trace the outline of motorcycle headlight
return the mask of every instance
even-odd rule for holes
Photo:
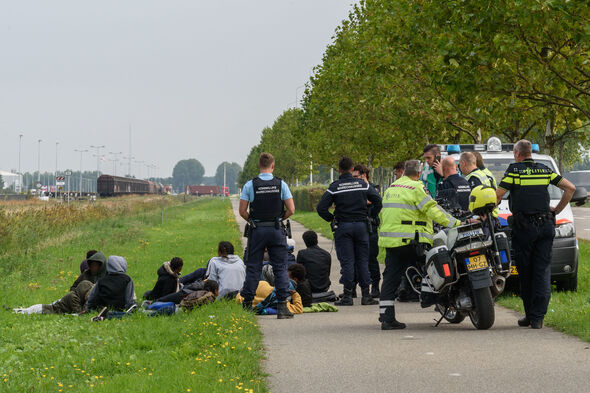
[[[555,237],[557,238],[561,238],[574,237],[575,235],[575,228],[573,223],[566,223],[556,226],[555,231]]]

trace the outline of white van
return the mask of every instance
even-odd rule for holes
[[[566,290],[575,291],[577,287],[578,261],[578,243],[576,235],[572,210],[569,204],[556,218],[556,233],[553,245],[553,251],[551,267],[551,281],[555,283],[558,290]],[[441,154],[453,156],[458,163],[460,153],[468,151],[477,151],[482,155],[485,166],[492,172],[499,184],[509,164],[514,162],[513,149],[514,144],[502,144],[498,138],[492,136],[486,144],[451,145],[441,145]],[[539,162],[551,168],[554,172],[559,173],[558,167],[552,157],[544,154],[539,154],[539,148],[538,144],[533,144],[533,152],[532,157],[535,162]],[[511,215],[508,205],[508,194],[507,192],[499,206],[499,214],[500,224],[507,229],[508,235],[510,231],[508,219]],[[562,192],[559,188],[553,185],[549,185],[549,192],[551,200],[551,206],[556,206],[561,198]],[[587,192],[583,187],[579,187],[572,198],[572,202],[585,203],[587,196]],[[517,275],[517,271],[513,268],[513,275]]]

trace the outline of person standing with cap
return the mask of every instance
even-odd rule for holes
[[[450,228],[460,225],[460,221],[454,218],[438,205],[428,193],[420,179],[421,169],[421,164],[419,160],[406,160],[404,176],[397,180],[385,191],[381,216],[381,225],[379,235],[379,246],[386,248],[385,266],[379,306],[381,330],[405,329],[406,325],[396,320],[394,303],[395,293],[407,268],[411,265],[415,265],[418,259],[418,248],[431,246],[433,241],[433,221]]]
[[[532,143],[527,140],[520,140],[514,146],[513,154],[516,162],[509,165],[496,191],[498,204],[506,193],[510,191],[509,206],[513,217],[512,244],[514,251],[514,257],[520,284],[520,295],[524,304],[525,317],[518,320],[518,325],[522,327],[529,326],[534,329],[541,329],[551,295],[550,265],[552,257],[553,240],[555,235],[555,215],[560,213],[570,201],[576,189],[574,185],[566,179],[555,173],[545,165],[535,162],[532,158]],[[556,207],[550,207],[550,196],[547,188],[551,183],[564,191]]]
[[[335,305],[349,306],[353,305],[352,293],[355,281],[355,268],[357,273],[357,279],[362,292],[361,305],[374,305],[378,303],[371,297],[370,290],[371,279],[368,266],[369,254],[369,234],[370,230],[368,202],[372,205],[371,214],[373,218],[377,217],[382,207],[381,197],[374,187],[361,179],[356,179],[352,176],[353,168],[353,160],[347,157],[342,157],[338,163],[340,175],[339,179],[331,184],[322,197],[316,208],[319,216],[333,225],[336,253],[341,265],[341,282],[344,287],[343,297]],[[329,210],[332,205],[335,205],[334,215]]]
[[[246,277],[241,293],[243,300],[243,307],[248,310],[252,309],[252,304],[261,274],[265,248],[268,251],[275,279],[275,286],[278,303],[277,319],[294,318],[292,314],[287,307],[286,301],[289,295],[289,279],[287,269],[287,244],[282,222],[295,212],[295,207],[292,195],[286,183],[280,179],[273,176],[275,161],[273,156],[269,153],[262,153],[259,158],[258,165],[260,173],[257,177],[249,181],[244,185],[240,199],[239,210],[240,216],[248,221],[249,231],[246,267]]]

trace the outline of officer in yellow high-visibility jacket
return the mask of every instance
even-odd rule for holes
[[[383,208],[381,212],[381,224],[379,232],[379,246],[386,249],[385,267],[379,305],[381,330],[404,329],[406,324],[396,321],[395,314],[394,300],[396,290],[399,286],[402,276],[410,265],[415,264],[417,258],[415,246],[411,243],[418,232],[419,243],[432,246],[433,236],[433,221],[450,228],[460,225],[460,221],[454,218],[438,205],[427,193],[422,182],[419,181],[421,169],[421,163],[417,160],[406,161],[404,176],[394,182],[385,192],[383,200]]]
[[[459,166],[462,173],[468,182],[472,190],[476,187],[480,185],[493,187],[496,190],[495,180],[492,182],[493,177],[488,176],[485,171],[477,167],[477,159],[475,154],[471,152],[465,152],[461,154],[459,161]],[[497,206],[492,213],[492,217],[497,218],[499,214]]]

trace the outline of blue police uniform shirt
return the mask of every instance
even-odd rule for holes
[[[254,194],[252,180],[250,180],[243,186],[240,198],[241,200],[245,200],[251,202],[254,200]],[[281,181],[281,199],[284,200],[291,199],[292,195],[288,186],[284,181]],[[268,181],[274,178],[273,174],[269,173],[260,173],[258,176],[261,180]]]

